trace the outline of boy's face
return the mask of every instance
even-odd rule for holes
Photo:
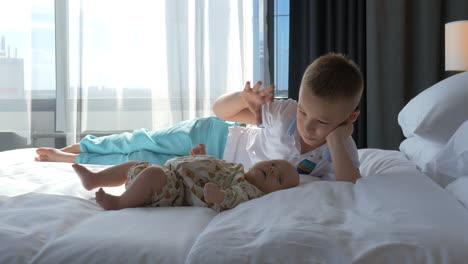
[[[327,135],[334,129],[348,120],[355,121],[359,115],[359,111],[353,111],[356,103],[352,100],[343,99],[333,100],[328,100],[314,95],[310,89],[301,89],[299,97],[297,115],[297,129],[304,143],[309,146],[315,148],[325,143]]]
[[[287,161],[283,160],[269,160],[256,163],[246,174],[247,180],[258,188],[265,193],[267,193],[296,186],[299,184],[299,176],[296,169],[292,164]]]

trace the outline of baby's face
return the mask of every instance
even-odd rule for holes
[[[287,161],[283,160],[270,160],[256,163],[247,173],[246,178],[247,176],[248,181],[255,185],[258,188],[265,193],[269,193],[274,191],[288,188],[296,186],[299,184],[299,177],[298,173],[296,169],[292,164]]]

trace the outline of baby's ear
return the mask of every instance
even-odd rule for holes
[[[360,110],[356,110],[354,111],[350,114],[350,115],[348,119],[352,122],[355,122],[359,116],[360,112]]]

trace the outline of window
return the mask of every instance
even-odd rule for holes
[[[262,14],[262,1],[159,1],[145,0],[116,2],[111,0],[82,0],[80,1],[69,1],[70,23],[70,90],[80,90],[76,93],[72,92],[80,101],[80,132],[89,133],[96,131],[116,131],[131,130],[140,128],[157,129],[169,126],[179,121],[212,115],[212,103],[223,94],[241,90],[245,81],[258,79],[263,80],[261,60],[263,52],[263,39],[261,35],[264,20],[258,20],[258,13]]]
[[[15,147],[27,147],[48,146],[61,147],[75,142],[87,134],[103,135],[142,128],[159,129],[183,120],[212,115],[212,103],[223,94],[241,90],[246,81],[265,80],[271,82],[264,58],[265,29],[264,10],[264,0],[216,1],[156,1],[150,0],[124,1],[102,0],[31,0],[27,1],[9,1],[7,6],[0,10],[0,119],[9,121],[0,123],[0,142],[7,142],[1,134],[20,135],[23,143]]]
[[[54,0],[43,0],[41,1],[11,1],[0,10],[0,99],[21,99],[33,97],[34,98],[55,98],[55,39],[54,16]]]
[[[279,98],[288,98],[288,75],[289,53],[289,0],[274,0],[274,44],[274,72],[273,74],[274,78],[274,82],[276,86],[275,96]]]
[[[10,1],[0,9],[0,121],[0,138],[3,146],[17,140],[29,144],[33,131],[38,130],[35,126],[39,123],[46,124],[53,128],[53,113],[47,117],[36,115],[32,111],[44,108],[52,109],[55,98],[55,32],[54,9],[54,0],[37,0],[33,1]],[[34,100],[42,102],[36,104]]]

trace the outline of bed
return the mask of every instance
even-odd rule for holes
[[[275,192],[239,205],[234,209],[218,213],[206,208],[186,207],[162,208],[134,208],[115,211],[104,211],[95,203],[93,191],[85,191],[68,163],[33,162],[35,149],[22,149],[0,152],[0,263],[333,263],[380,263],[466,263],[468,259],[468,150],[468,110],[466,106],[468,75],[468,71],[446,79],[425,90],[409,102],[399,114],[398,121],[406,138],[402,143],[399,151],[376,149],[359,149],[361,178],[355,183],[321,181],[309,176],[301,176],[301,185],[295,188]],[[108,193],[119,194],[123,192],[123,187],[105,189]],[[102,165],[86,165],[89,169],[97,171],[107,167]]]
[[[460,263],[468,259],[468,231],[465,227],[468,222],[468,211],[451,195],[417,170],[415,164],[407,159],[402,152],[373,149],[359,149],[363,178],[355,184],[317,181],[302,175],[300,187],[273,193],[218,214],[207,208],[184,207],[166,208],[135,208],[116,211],[104,211],[94,201],[92,191],[85,191],[68,163],[33,162],[34,148],[0,152],[0,263],[244,263]],[[123,191],[122,187],[106,188],[111,193],[117,194]],[[104,169],[105,165],[86,165],[93,170]]]

